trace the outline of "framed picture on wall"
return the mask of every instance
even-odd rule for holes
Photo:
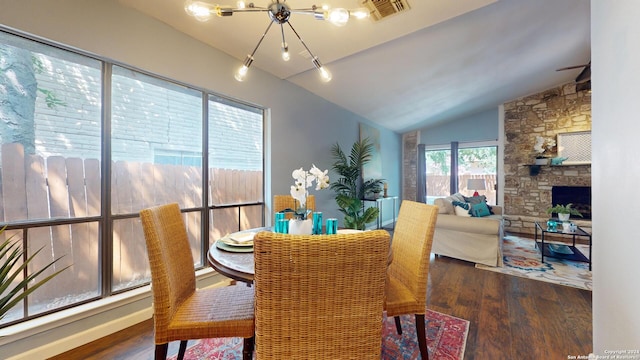
[[[369,138],[369,142],[373,144],[373,148],[371,160],[363,166],[363,178],[365,181],[369,179],[378,179],[382,178],[382,166],[380,142],[380,131],[376,128],[360,122],[360,141],[364,140],[365,138]]]
[[[557,134],[557,142],[558,156],[568,158],[562,164],[568,165],[591,164],[591,131],[582,131],[580,132],[573,132]]]

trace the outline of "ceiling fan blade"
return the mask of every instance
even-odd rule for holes
[[[590,66],[586,66],[575,79],[576,83],[580,83],[585,82],[590,80],[590,74],[591,74],[590,70]]]
[[[570,70],[571,69],[581,68],[585,67],[590,66],[590,62],[589,64],[578,65],[566,67],[557,69],[556,71]]]

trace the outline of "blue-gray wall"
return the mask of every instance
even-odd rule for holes
[[[453,141],[464,142],[471,142],[494,141],[499,139],[499,116],[498,107],[495,108],[449,122],[433,126],[420,129],[420,143],[428,145],[437,145],[448,144]]]

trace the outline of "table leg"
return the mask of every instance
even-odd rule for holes
[[[396,202],[396,198],[394,196],[393,201],[393,220],[392,229],[395,230],[396,214],[396,206],[397,206]]]
[[[545,234],[544,231],[541,231],[541,262],[544,263],[544,248],[545,250],[544,238]]]
[[[589,269],[591,272],[592,268],[592,237],[593,236],[589,235]]]

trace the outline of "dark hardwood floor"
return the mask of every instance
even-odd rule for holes
[[[433,310],[469,320],[470,326],[464,360],[481,359],[525,359],[567,359],[569,355],[588,355],[592,350],[592,297],[590,291],[583,290],[476,269],[473,264],[449,258],[432,256],[428,293],[428,307]],[[153,359],[154,350],[152,324],[150,320],[120,332],[52,358],[56,360],[85,359]],[[177,342],[170,345],[170,355],[177,353]]]

